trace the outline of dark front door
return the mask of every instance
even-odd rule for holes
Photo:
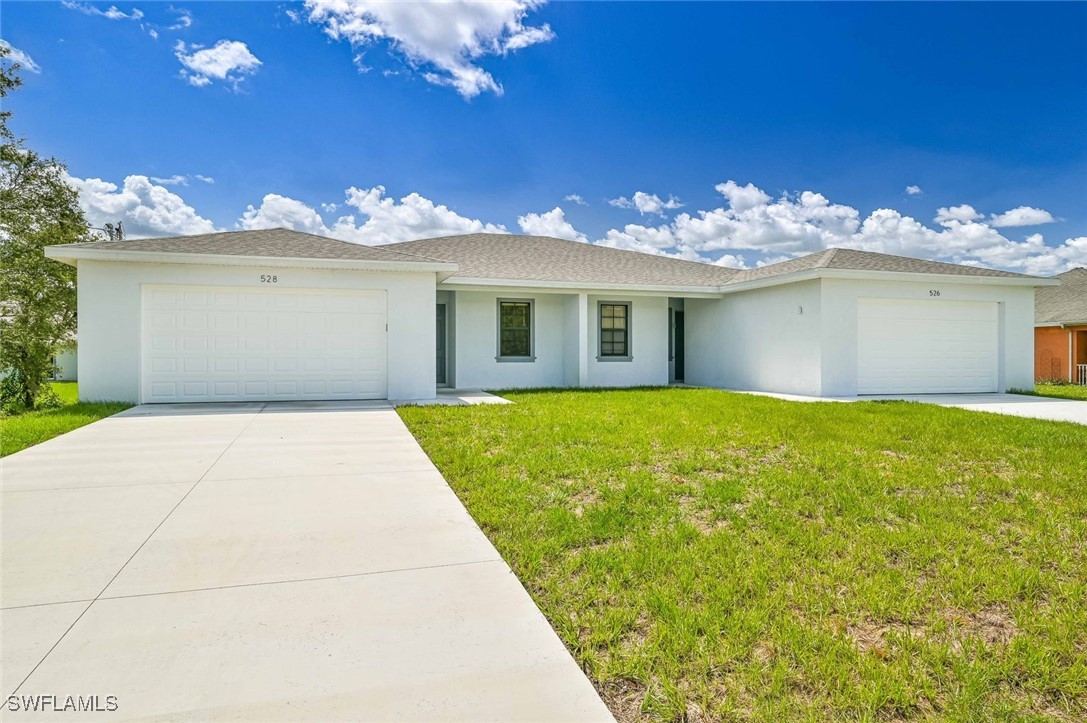
[[[442,385],[447,384],[447,380],[446,341],[447,337],[446,326],[446,304],[437,304],[436,309],[436,380],[437,384]]]
[[[684,365],[684,312],[677,309],[674,313],[674,374],[676,381],[683,381],[685,378]]]

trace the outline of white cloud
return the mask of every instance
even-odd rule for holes
[[[423,238],[472,233],[507,233],[505,227],[461,216],[444,205],[437,204],[414,192],[398,200],[386,197],[383,185],[368,189],[350,188],[345,192],[345,204],[353,208],[366,219],[358,222],[355,215],[340,216],[331,226],[326,225],[316,210],[300,201],[275,194],[265,195],[260,207],[249,207],[237,224],[243,228],[286,227],[364,244],[373,245]]]
[[[1007,227],[1015,227],[1037,225],[1052,223],[1057,221],[1048,211],[1027,206],[1020,206],[1000,214],[993,214],[988,224],[996,228]]]
[[[922,195],[923,193],[922,189],[917,185],[908,185],[905,190],[906,194],[911,196]]]
[[[300,201],[277,194],[266,194],[259,208],[249,205],[237,224],[243,229],[286,228],[326,236],[330,234],[321,216],[312,208]]]
[[[982,218],[982,214],[978,213],[973,207],[967,204],[950,207],[942,207],[937,210],[937,214],[934,219],[936,223],[944,226],[948,226],[957,223],[968,223]]]
[[[149,176],[150,180],[161,185],[188,185],[189,176],[176,174],[169,177],[163,177]]]
[[[149,176],[150,180],[158,184],[166,186],[173,185],[188,186],[191,180],[197,180],[207,184],[214,184],[214,178],[205,175],[197,174],[190,175],[184,174],[176,174],[166,177]]]
[[[564,212],[561,208],[557,207],[550,211],[541,214],[533,213],[528,213],[518,218],[518,224],[524,233],[539,236],[547,236],[583,242],[588,242],[587,236],[578,231],[566,220]]]
[[[936,219],[941,228],[931,228],[892,209],[876,209],[863,220],[858,209],[830,202],[824,195],[810,191],[784,195],[776,200],[750,183],[743,187],[730,180],[716,187],[728,203],[723,207],[678,215],[672,222],[653,227],[630,224],[607,232],[595,243],[704,261],[716,254],[734,255],[737,251],[754,252],[756,266],[836,246],[962,263],[991,266],[1042,275],[1056,273],[1076,265],[1087,265],[1087,237],[1072,238],[1057,246],[1046,245],[1039,233],[1019,242],[1006,237],[970,205],[939,209]]]
[[[720,207],[677,215],[674,220],[656,225],[630,224],[604,232],[596,244],[733,267],[760,266],[831,247],[844,247],[1048,275],[1087,264],[1087,235],[1066,239],[1063,243],[1047,245],[1042,235],[1034,233],[1021,240],[1008,238],[969,205],[940,210],[939,225],[932,227],[892,209],[877,209],[864,217],[853,207],[834,203],[812,190],[773,198],[750,184],[743,187],[731,181],[717,186],[726,202]],[[319,209],[284,195],[267,193],[258,206],[248,206],[236,223],[239,228],[286,227],[363,244],[378,244],[428,237],[484,232],[507,233],[504,226],[464,216],[415,192],[398,199],[387,197],[384,187],[346,189],[344,204],[321,204]],[[214,232],[215,223],[201,216],[174,191],[146,176],[130,175],[121,187],[98,178],[69,178],[92,226],[122,220],[132,237]],[[527,213],[517,218],[521,232],[586,241],[586,235],[572,226],[560,206],[543,213]],[[349,212],[328,223],[325,215],[349,206]]]
[[[641,191],[636,191],[631,198],[621,197],[609,200],[609,204],[616,207],[637,209],[643,215],[665,215],[665,211],[681,208],[684,204],[673,196],[669,196],[668,200],[663,200],[655,194],[646,193]]]
[[[8,50],[7,59],[13,63],[17,63],[25,70],[32,73],[40,73],[42,68],[33,60],[29,54],[13,46],[6,40],[0,38],[0,47]]]
[[[144,13],[135,7],[127,14],[111,4],[105,11],[89,3],[82,3],[71,0],[61,0],[61,5],[66,8],[78,11],[84,14],[89,15],[103,17],[112,20],[129,20],[138,21],[144,17]]]
[[[405,56],[410,64],[421,71],[428,82],[453,88],[464,98],[472,98],[484,92],[502,93],[502,86],[477,63],[484,56],[501,55],[554,39],[554,34],[548,25],[528,26],[524,24],[527,14],[543,3],[538,0],[452,0],[447,2],[363,0],[306,0],[309,21],[321,25],[327,35],[336,40],[346,40],[354,46],[365,46],[384,41]]]
[[[133,238],[208,233],[216,230],[213,222],[201,216],[179,196],[143,175],[129,175],[124,180],[123,187],[97,178],[82,179],[69,176],[67,180],[78,192],[80,204],[91,226],[101,227],[106,223],[124,222],[127,234]]]
[[[573,202],[579,205],[587,206],[589,204],[578,194],[569,194],[564,197],[565,201]]]
[[[246,77],[255,73],[262,62],[252,54],[244,42],[221,40],[212,47],[202,49],[195,45],[187,47],[183,41],[178,41],[175,47],[175,55],[183,67],[181,75],[189,84],[199,87],[207,86],[215,80],[227,82],[236,90]]]
[[[193,24],[193,18],[191,12],[186,9],[171,8],[169,8],[169,12],[176,14],[178,17],[174,23],[166,28],[175,31],[188,29]]]

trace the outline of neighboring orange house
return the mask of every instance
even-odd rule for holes
[[[1035,381],[1057,380],[1087,385],[1087,268],[1076,268],[1056,276],[1063,282],[1058,286],[1036,288],[1035,357]]]

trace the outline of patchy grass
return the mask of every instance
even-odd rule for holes
[[[37,411],[14,416],[0,416],[0,457],[9,455],[129,408],[131,404],[112,402],[79,403],[77,382],[56,382],[51,385],[64,405],[56,409]]]
[[[1071,399],[1087,401],[1087,386],[1074,385],[1068,384],[1036,384],[1033,391],[1021,390],[1015,390],[1015,393],[1039,396]]]
[[[513,568],[620,720],[1083,720],[1087,712],[1087,427],[904,402],[800,403],[700,389],[506,393],[515,406],[403,407],[399,412],[467,507]]]

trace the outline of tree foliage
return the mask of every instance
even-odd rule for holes
[[[38,403],[43,387],[54,370],[53,358],[58,348],[73,342],[76,325],[75,269],[44,257],[45,246],[91,240],[75,190],[66,183],[66,168],[53,158],[43,157],[32,150],[9,127],[11,112],[5,109],[0,115],[0,363],[4,369],[3,404],[6,409],[31,409]],[[0,47],[0,98],[5,98],[22,83],[18,73],[19,65],[8,60],[8,51]]]

